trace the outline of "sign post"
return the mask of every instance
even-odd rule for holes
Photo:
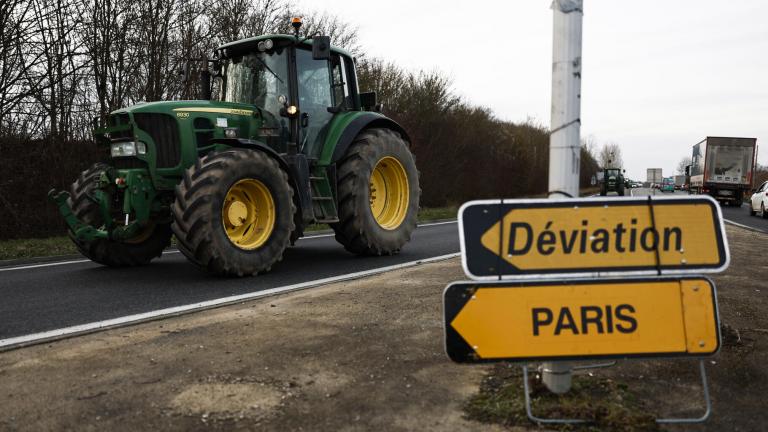
[[[554,0],[552,4],[553,14],[553,45],[552,90],[549,179],[550,197],[579,197],[580,147],[580,110],[583,0]],[[561,363],[544,363],[543,368],[543,383],[552,391],[559,394],[567,392],[571,385],[570,365]]]
[[[484,200],[466,202],[459,211],[459,227],[463,269],[472,281],[451,283],[443,293],[446,352],[452,360],[461,363],[504,361],[522,362],[524,377],[530,361],[543,361],[542,380],[549,375],[551,388],[561,391],[570,383],[571,361],[613,358],[676,356],[699,358],[702,386],[707,409],[700,418],[657,418],[657,423],[696,423],[706,421],[711,411],[702,357],[715,354],[721,346],[715,284],[697,273],[715,273],[727,269],[730,258],[720,205],[709,196],[659,197],[639,197]],[[533,416],[526,380],[526,413],[531,420],[539,423],[570,424],[586,422],[580,419],[546,419]]]

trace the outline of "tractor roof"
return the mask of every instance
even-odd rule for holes
[[[216,49],[219,50],[230,48],[234,48],[247,49],[251,47],[255,48],[258,42],[264,40],[271,39],[275,41],[280,40],[290,41],[292,42],[296,40],[295,36],[286,34],[267,34],[239,40],[227,43],[220,46]],[[331,51],[352,58],[352,54],[342,48],[331,46]],[[310,48],[312,47],[312,38],[308,39],[301,39],[301,44]]]

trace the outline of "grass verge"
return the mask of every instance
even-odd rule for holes
[[[36,239],[17,239],[0,241],[0,260],[4,260],[25,258],[77,254],[77,250],[68,236],[57,236],[48,238]]]
[[[656,431],[660,430],[653,417],[639,399],[634,396],[625,385],[611,379],[582,375],[574,375],[572,388],[568,393],[558,396],[546,390],[535,372],[529,374],[533,412],[535,416],[543,418],[575,418],[588,420],[590,423],[582,425],[548,425],[541,430],[584,431]],[[479,392],[470,398],[464,408],[466,417],[480,422],[500,424],[506,426],[536,427],[526,416],[521,367],[515,365],[502,363],[494,366],[482,381]]]
[[[77,250],[70,240],[66,235],[39,239],[24,239],[4,240],[0,241],[0,260],[5,260],[77,254]],[[441,208],[426,208],[419,211],[418,218],[420,222],[443,219],[451,219],[456,218],[457,211],[457,207],[445,207]],[[330,229],[327,224],[314,224],[306,228],[306,232],[320,231]]]

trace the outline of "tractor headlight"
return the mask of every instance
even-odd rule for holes
[[[120,142],[111,144],[111,157],[122,157],[135,156],[138,154],[146,154],[146,144],[142,142],[136,142],[128,141],[126,142]]]

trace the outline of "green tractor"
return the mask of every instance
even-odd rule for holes
[[[624,196],[626,184],[624,176],[625,170],[617,168],[604,168],[603,173],[603,177],[601,185],[600,194],[602,196],[606,196],[610,192],[616,192],[620,196]]]
[[[111,158],[83,172],[68,192],[49,192],[65,220],[72,240],[84,256],[107,266],[140,266],[161,255],[175,234],[179,250],[194,264],[218,274],[244,276],[268,271],[310,224],[327,223],[333,228],[337,241],[353,254],[386,255],[398,253],[415,229],[420,196],[419,175],[409,148],[408,134],[397,123],[378,112],[375,93],[360,93],[353,58],[347,51],[331,46],[329,36],[299,37],[300,20],[293,19],[294,35],[263,35],[226,44],[217,48],[210,73],[203,73],[201,79],[205,100],[142,103],[115,111],[94,126],[95,141],[109,150]],[[217,98],[211,100],[211,75],[215,78]]]

